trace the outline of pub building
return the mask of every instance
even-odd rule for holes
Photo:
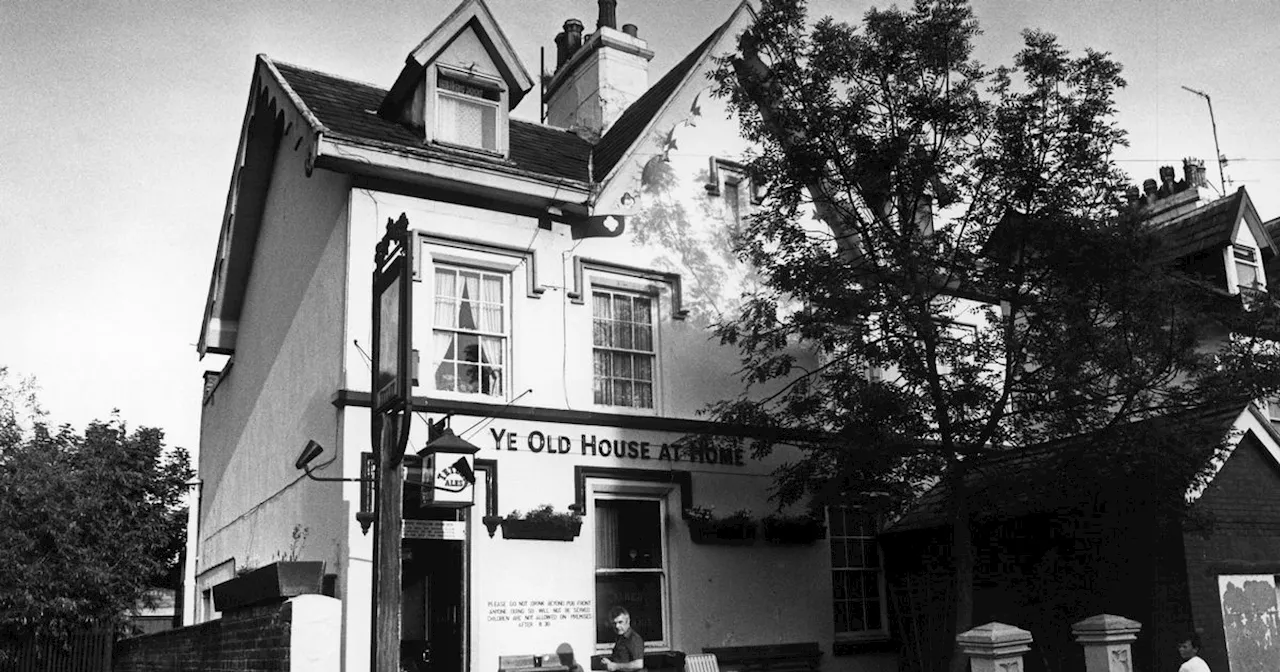
[[[634,24],[617,24],[627,5],[605,0],[580,10],[598,15],[593,32],[569,16],[554,39],[554,74],[541,83],[512,48],[499,20],[483,0],[465,0],[427,27],[403,64],[388,68],[386,89],[260,55],[256,58],[197,348],[215,370],[206,374],[198,464],[201,486],[188,543],[187,624],[219,618],[216,586],[273,563],[322,562],[324,592],[341,604],[340,670],[367,671],[372,644],[374,536],[366,529],[372,512],[371,357],[374,341],[372,284],[375,250],[391,223],[402,222],[412,254],[412,400],[403,499],[401,650],[406,664],[440,672],[510,668],[533,662],[596,667],[615,642],[608,611],[625,606],[650,655],[719,649],[727,661],[739,647],[774,646],[821,670],[889,670],[897,665],[873,520],[856,507],[817,512],[817,522],[782,533],[762,520],[779,511],[769,496],[773,470],[791,456],[783,444],[765,458],[703,439],[745,431],[709,422],[699,411],[743,390],[736,350],[712,339],[711,325],[731,311],[753,278],[731,254],[731,237],[761,197],[741,166],[747,147],[708,76],[755,14],[745,1],[698,45],[651,44]],[[669,71],[650,78],[651,47],[688,51]]]

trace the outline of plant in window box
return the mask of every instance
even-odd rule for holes
[[[822,520],[810,514],[794,515],[773,514],[762,519],[762,529],[765,540],[770,543],[783,545],[788,544],[811,544],[826,537],[826,528]]]
[[[503,539],[528,539],[566,541],[572,541],[581,532],[582,516],[575,510],[556,512],[550,504],[545,504],[526,513],[514,511],[501,521]]]
[[[689,507],[685,512],[692,542],[699,544],[737,545],[749,545],[754,543],[756,535],[756,522],[746,509],[740,509],[724,517],[717,517],[714,513],[714,507]]]

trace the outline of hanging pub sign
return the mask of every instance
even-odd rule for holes
[[[412,327],[413,233],[403,212],[396,221],[388,220],[386,233],[376,246],[374,259],[372,309],[371,440],[376,466],[376,484],[374,493],[373,550],[373,616],[370,620],[372,647],[371,669],[381,672],[397,669],[400,640],[402,574],[401,561],[401,539],[403,531],[403,484],[401,467],[408,442],[412,413],[410,364]]]
[[[411,365],[412,284],[413,252],[407,217],[402,213],[397,221],[388,220],[386,234],[376,248],[374,273],[372,410],[375,416],[393,415],[400,410],[406,410],[411,391]]]

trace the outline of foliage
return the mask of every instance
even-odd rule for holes
[[[813,515],[809,514],[790,515],[777,513],[767,516],[762,520],[766,525],[780,528],[789,527],[808,527],[816,524],[821,525],[822,521]]]
[[[277,550],[274,557],[275,561],[284,562],[291,562],[298,561],[302,550],[305,546],[309,533],[309,527],[299,524],[295,524],[291,532],[291,539],[288,551],[281,550]]]
[[[574,510],[557,512],[551,504],[544,504],[523,514],[518,510],[513,510],[506,520],[519,520],[546,523],[567,527],[577,524],[581,522],[581,514]]]
[[[723,517],[716,516],[714,512],[715,506],[693,506],[685,509],[686,518],[692,522],[722,525],[727,526],[739,526],[751,523],[753,519],[750,511],[746,509],[738,509]]]
[[[714,519],[714,507],[691,506],[685,509],[685,517],[690,520],[694,520],[708,522]]]
[[[762,526],[765,538],[778,543],[810,543],[824,537],[826,530],[824,520],[810,513],[795,515],[776,513],[762,518]]]
[[[129,429],[120,418],[90,423],[82,434],[66,425],[52,429],[44,424],[31,385],[16,387],[7,384],[7,370],[0,367],[0,639],[12,641],[39,635],[56,641],[72,631],[92,625],[117,624],[151,588],[168,584],[185,541],[186,511],[181,505],[191,473],[186,452],[179,448],[165,449],[161,430],[150,428]],[[35,419],[28,429],[22,425],[23,418]]]
[[[956,628],[968,628],[972,603],[972,552],[965,473],[986,454],[1091,432],[1118,447],[1097,468],[1160,464],[1158,482],[1146,481],[1169,502],[1202,474],[1220,437],[1205,435],[1193,412],[1216,402],[1236,403],[1277,391],[1280,357],[1259,328],[1276,320],[1274,304],[1249,312],[1222,309],[1226,299],[1168,268],[1158,235],[1123,202],[1126,178],[1112,162],[1112,152],[1127,141],[1113,120],[1115,92],[1125,85],[1119,64],[1093,49],[1072,57],[1050,34],[1028,30],[1011,66],[990,69],[972,59],[973,40],[981,33],[970,7],[961,0],[918,0],[909,8],[870,9],[858,27],[825,18],[810,27],[802,0],[765,0],[755,25],[740,36],[738,53],[724,58],[714,78],[757,149],[748,170],[768,191],[738,244],[739,257],[759,271],[765,289],[745,296],[740,316],[717,327],[720,340],[740,348],[746,391],[712,407],[716,420],[768,428],[751,441],[757,455],[768,452],[779,436],[822,437],[796,439],[803,457],[779,469],[775,495],[783,505],[810,497],[823,504],[874,491],[900,507],[928,485],[947,483],[958,588]],[[1168,417],[1163,434],[1136,440],[1123,431],[1131,421]]]

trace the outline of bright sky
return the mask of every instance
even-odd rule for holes
[[[31,2],[0,2],[0,294],[0,365],[36,378],[53,421],[79,427],[118,408],[127,423],[165,428],[170,444],[197,448],[202,370],[221,367],[220,357],[199,361],[195,347],[255,54],[389,87],[410,50],[456,5],[455,0],[293,1],[277,0],[144,0]],[[1280,47],[1274,37],[1280,5],[1264,0],[974,0],[984,31],[978,57],[990,66],[1011,61],[1024,27],[1053,31],[1076,54],[1087,47],[1110,52],[1123,64],[1130,87],[1119,96],[1120,120],[1132,135],[1121,165],[1139,182],[1190,156],[1205,158],[1211,182],[1219,180],[1206,101],[1179,88],[1186,85],[1210,94],[1231,187],[1246,186],[1264,221],[1280,215],[1280,131],[1273,120],[1280,103]],[[619,0],[618,23],[635,23],[656,54],[651,66],[652,83],[728,16],[738,0]],[[565,19],[575,17],[593,30],[597,9],[591,0],[487,0],[531,74],[538,72],[540,46],[554,62],[554,36]],[[813,13],[856,21],[871,3],[851,0],[813,0]],[[536,117],[536,96],[529,96],[517,115]]]

